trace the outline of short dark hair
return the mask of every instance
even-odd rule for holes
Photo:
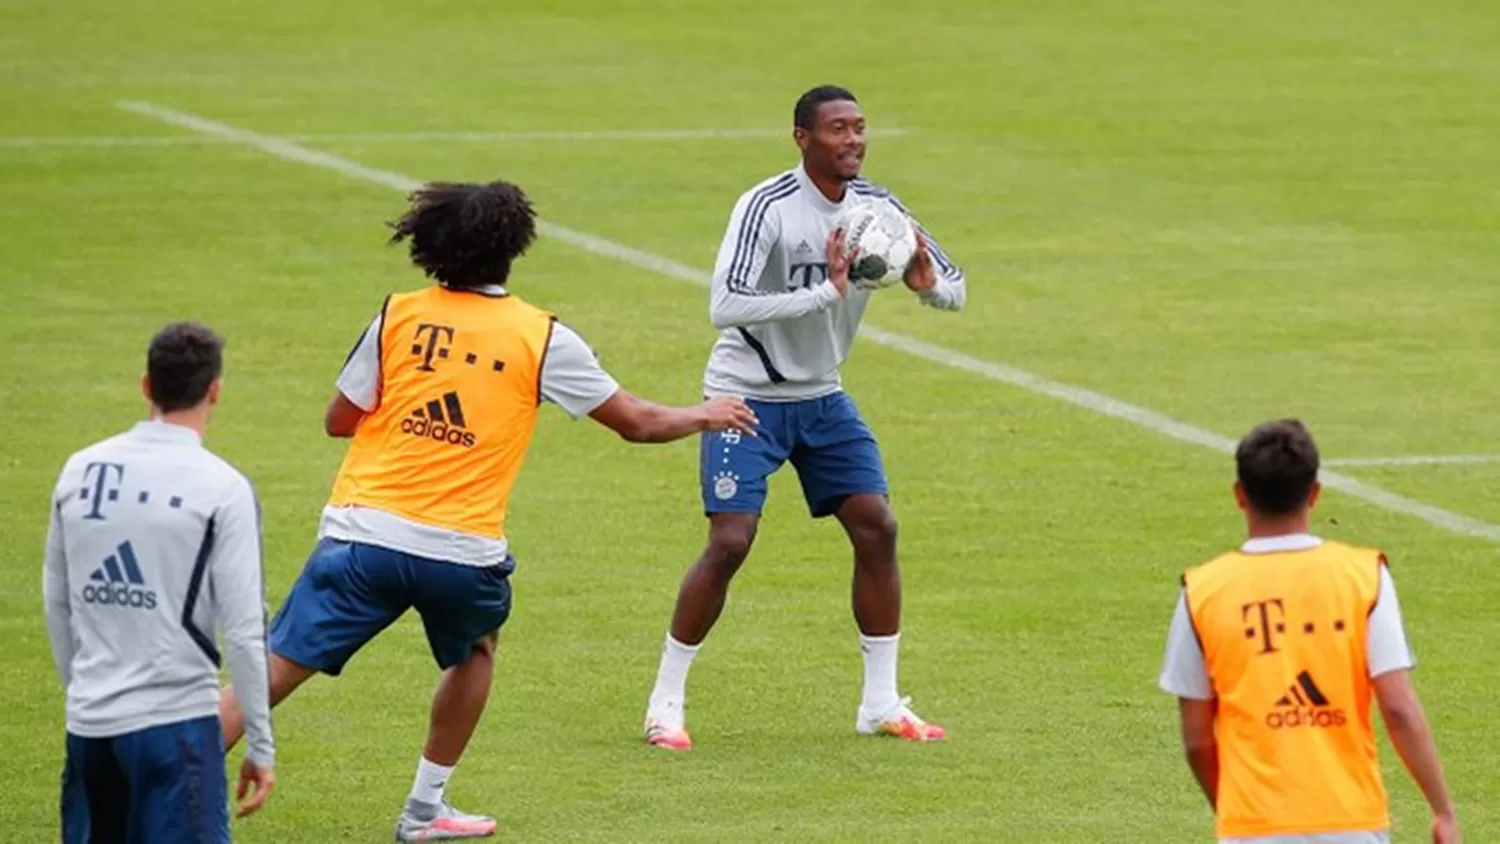
[[[809,130],[813,128],[819,107],[825,103],[841,101],[858,102],[853,93],[847,89],[836,85],[822,85],[810,89],[798,99],[794,108],[794,126]]]
[[[446,287],[463,290],[507,281],[514,261],[523,254],[536,237],[535,211],[521,187],[500,180],[485,184],[439,182],[427,184],[410,195],[411,207],[400,219],[389,224],[394,231],[391,244],[410,238],[410,256],[413,263]]]
[[[1269,515],[1291,515],[1306,506],[1317,478],[1320,461],[1318,450],[1312,435],[1299,419],[1281,419],[1256,426],[1238,444],[1235,454],[1238,478],[1252,507],[1257,511]]]
[[[222,373],[222,352],[225,341],[207,327],[197,322],[186,321],[169,324],[156,333],[149,344],[147,358],[150,399],[163,413],[193,408],[203,402],[212,384]]]

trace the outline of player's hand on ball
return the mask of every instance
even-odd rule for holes
[[[916,237],[916,249],[903,275],[903,279],[907,287],[915,292],[922,292],[932,289],[936,283],[936,275],[925,237],[918,231]]]
[[[706,416],[706,430],[711,431],[737,430],[755,437],[758,418],[742,397],[720,396],[709,399],[702,406]]]
[[[858,248],[846,251],[845,246],[847,234],[843,228],[836,228],[831,232],[826,245],[826,254],[828,266],[828,278],[842,296],[847,296],[850,281],[849,276],[850,270],[858,256]]]

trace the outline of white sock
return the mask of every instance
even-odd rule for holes
[[[899,702],[897,687],[897,657],[899,638],[898,633],[888,636],[869,636],[861,634],[860,639],[865,671],[861,707],[871,713],[885,713]]]
[[[685,696],[685,682],[689,667],[702,645],[686,645],[676,640],[668,633],[665,642],[655,686],[650,699],[650,708],[653,715],[660,715],[659,710],[667,708],[675,709],[679,716]]]
[[[429,761],[424,757],[420,760],[415,781],[410,796],[411,800],[429,804],[438,804],[442,801],[445,786],[454,768],[440,765]]]

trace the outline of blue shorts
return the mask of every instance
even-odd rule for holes
[[[701,442],[700,476],[704,506],[707,513],[734,512],[761,513],[766,498],[769,476],[789,460],[796,469],[809,510],[815,519],[834,514],[847,497],[857,494],[888,494],[888,485],[876,439],[851,399],[843,391],[815,399],[789,402],[747,401],[760,420],[757,437],[730,431],[703,434]]]
[[[434,560],[370,544],[325,538],[319,542],[270,627],[271,652],[309,669],[337,676],[356,652],[413,606],[422,619],[433,657],[443,670],[468,660],[477,641],[500,628],[509,616],[512,598],[509,577],[514,568],[513,559],[485,568]]]
[[[66,759],[62,778],[61,823],[63,844],[226,844],[230,842],[227,787],[221,729],[217,716],[207,717],[161,725],[110,738],[85,738],[69,733],[66,738]]]

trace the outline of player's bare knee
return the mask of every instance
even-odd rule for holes
[[[748,556],[756,534],[756,526],[752,523],[729,523],[715,525],[710,534],[709,545],[705,555],[705,560],[724,576],[732,576]]]
[[[851,539],[857,550],[880,551],[893,549],[896,542],[898,527],[897,519],[889,509],[883,509],[865,517],[858,522],[851,525],[849,531]]]

